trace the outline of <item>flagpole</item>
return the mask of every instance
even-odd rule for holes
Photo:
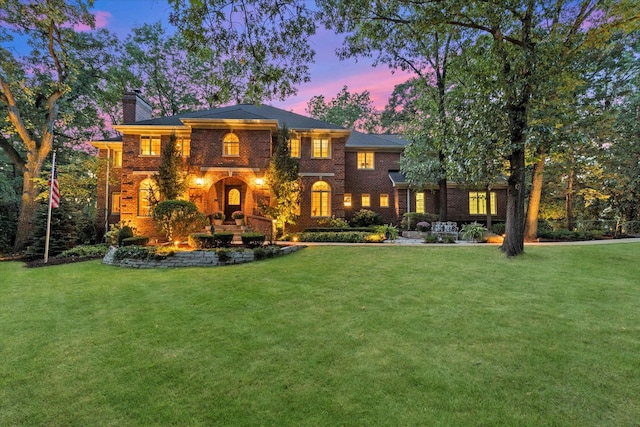
[[[48,263],[49,248],[50,236],[51,218],[52,212],[52,204],[53,190],[55,170],[56,166],[55,164],[56,156],[55,150],[53,153],[51,173],[49,183],[48,211],[47,222],[46,237],[45,244],[44,263]]]

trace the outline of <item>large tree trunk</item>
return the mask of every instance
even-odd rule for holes
[[[501,248],[505,252],[507,256],[516,256],[524,252],[524,208],[525,202],[524,192],[525,172],[525,152],[524,147],[513,151],[509,157],[510,165],[510,174],[508,179],[507,200],[506,235]]]
[[[571,231],[574,227],[573,212],[573,196],[574,168],[574,160],[573,157],[570,161],[568,177],[566,196],[566,211],[567,225],[567,229]]]
[[[439,221],[443,222],[447,222],[448,212],[447,206],[448,202],[448,197],[447,184],[446,171],[444,165],[444,154],[442,150],[439,151],[440,169],[440,175],[441,177],[438,182],[439,188]]]
[[[29,170],[23,174],[23,189],[22,193],[18,219],[16,235],[14,243],[14,251],[17,252],[22,251],[30,239],[33,228],[32,224],[38,204],[36,198],[38,195],[38,189],[34,183],[32,174]]]
[[[529,198],[526,220],[524,240],[529,242],[537,240],[538,221],[544,174],[544,169],[546,158],[546,154],[545,150],[539,147],[538,150],[538,159],[534,165],[533,170],[532,188]]]
[[[492,226],[492,220],[491,205],[492,201],[491,194],[491,187],[487,185],[486,192],[486,227],[489,232],[491,232]]]

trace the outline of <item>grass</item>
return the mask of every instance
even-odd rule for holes
[[[0,263],[0,425],[108,425],[369,426],[462,426],[633,426],[640,420],[640,245],[633,243],[586,246],[530,247],[523,256],[508,260],[494,246],[452,247],[327,246],[311,247],[282,258],[231,267],[140,271],[105,266],[96,261],[28,270],[16,262]]]

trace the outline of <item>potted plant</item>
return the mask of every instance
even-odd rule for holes
[[[244,217],[245,217],[244,213],[241,211],[235,211],[232,213],[232,217],[235,221],[237,226],[238,225],[242,225]]]
[[[210,215],[212,221],[214,225],[222,225],[223,221],[224,221],[225,217],[224,213],[220,211],[216,211]]]

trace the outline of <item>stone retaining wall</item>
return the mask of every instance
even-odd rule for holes
[[[248,249],[224,249],[225,259],[221,261],[216,251],[206,251],[202,250],[186,251],[180,251],[176,252],[172,255],[162,259],[152,260],[129,258],[120,260],[116,260],[114,256],[117,248],[111,247],[103,259],[103,263],[110,265],[133,268],[167,268],[182,267],[205,266],[214,266],[246,263],[255,261],[255,251]],[[279,255],[283,255],[288,254],[303,248],[304,246],[298,245],[281,247]]]

